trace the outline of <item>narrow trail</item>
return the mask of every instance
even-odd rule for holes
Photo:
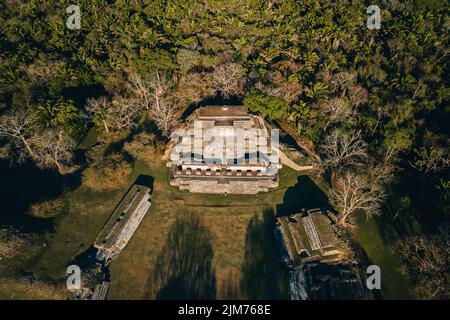
[[[298,172],[307,171],[314,169],[314,167],[310,165],[311,166],[300,166],[290,159],[280,150],[279,152],[280,156],[281,163],[289,167]]]

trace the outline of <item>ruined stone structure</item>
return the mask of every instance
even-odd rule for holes
[[[330,228],[330,222],[321,209],[311,209],[304,212],[278,218],[275,229],[275,235],[279,244],[283,261],[290,267],[298,265],[302,265],[313,262],[336,262],[340,260],[341,256],[341,251],[336,245],[336,239],[334,234]]]
[[[289,293],[292,300],[362,299],[365,294],[357,266],[352,264],[347,264],[342,261],[343,252],[339,246],[335,235],[331,228],[331,223],[325,210],[317,209],[304,210],[299,213],[277,218],[274,234],[279,246],[282,261],[288,268]]]
[[[133,235],[151,205],[151,189],[145,186],[135,184],[128,192],[115,210],[111,217],[107,222],[95,241],[94,246],[98,251],[96,256],[97,260],[107,262],[116,258],[125,247]]]
[[[202,193],[231,194],[255,194],[259,192],[266,192],[271,188],[278,187],[278,171],[281,166],[278,160],[278,137],[268,131],[262,118],[249,114],[244,106],[208,106],[198,109],[194,120],[194,124],[174,135],[173,139],[175,143],[168,165],[170,169],[170,184],[191,192]]]

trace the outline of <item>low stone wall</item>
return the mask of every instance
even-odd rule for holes
[[[179,177],[171,180],[171,185],[177,186],[182,190],[186,190],[193,193],[229,194],[256,194],[260,192],[268,192],[269,188],[274,188],[278,186],[278,179],[274,180],[269,178],[265,179],[241,179],[243,180],[235,179],[199,179]]]

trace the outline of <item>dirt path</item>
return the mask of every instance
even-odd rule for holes
[[[279,152],[280,156],[281,163],[289,167],[298,172],[311,170],[315,168],[312,166],[300,166],[290,159],[280,150]]]

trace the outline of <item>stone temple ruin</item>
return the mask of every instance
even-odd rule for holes
[[[151,205],[152,193],[149,187],[135,183],[123,198],[108,220],[95,241],[93,247],[82,254],[78,258],[77,264],[82,265],[83,277],[82,288],[70,290],[74,293],[74,299],[81,300],[105,300],[110,283],[108,266],[110,261],[116,259],[132,237]]]
[[[261,192],[266,192],[271,188],[277,187],[279,182],[278,170],[282,167],[278,160],[279,156],[278,135],[276,130],[268,130],[264,121],[261,117],[249,114],[244,106],[205,106],[196,111],[193,124],[186,128],[180,129],[171,137],[174,144],[168,164],[170,168],[170,184],[191,192],[225,194],[255,194]]]
[[[151,189],[142,185],[135,184],[132,187],[120,203],[98,236],[93,246],[98,249],[97,256],[96,255],[97,260],[107,262],[116,258],[129,241],[133,235],[146,213],[151,205]]]
[[[290,295],[292,300],[343,299],[361,299],[365,293],[358,271],[351,265],[340,264],[342,257],[342,250],[336,245],[337,240],[331,228],[331,224],[325,211],[321,209],[310,209],[288,216],[278,217],[275,228],[274,233],[279,246],[283,263],[288,267]]]
[[[278,218],[275,230],[275,234],[281,249],[283,260],[286,264],[292,266],[305,264],[309,262],[315,262],[319,261],[326,262],[335,262],[340,260],[341,252],[335,245],[336,241],[334,234],[330,228],[330,224],[325,214],[323,214],[321,209],[312,209],[301,213],[295,214]]]

